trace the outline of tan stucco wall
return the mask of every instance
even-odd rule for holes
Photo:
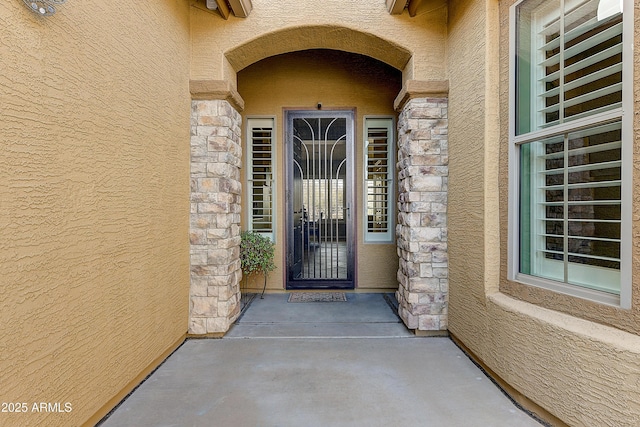
[[[399,69],[405,69],[405,79],[428,80],[443,80],[446,72],[444,57],[446,48],[446,7],[443,1],[430,0],[414,19],[406,13],[402,15],[389,15],[384,1],[358,0],[327,0],[316,2],[310,8],[309,3],[296,0],[253,0],[253,9],[248,18],[242,19],[231,16],[225,21],[219,14],[192,7],[192,58],[191,79],[196,80],[224,80],[235,81],[235,73],[249,64],[266,57],[298,50],[317,48],[327,48],[367,54]]]
[[[59,5],[56,15],[43,19],[30,12],[20,0],[0,2],[0,58],[0,284],[0,402],[27,402],[29,414],[0,414],[0,425],[78,426],[89,419],[159,357],[182,340],[187,329],[189,277],[188,217],[189,211],[189,5],[186,1],[141,2],[84,0]],[[32,413],[33,402],[71,403],[71,413]]]
[[[569,425],[584,426],[603,425],[632,426],[640,424],[640,374],[637,363],[640,358],[638,265],[639,240],[634,238],[634,308],[626,311],[516,284],[507,281],[508,144],[508,17],[509,1],[472,0],[450,2],[449,21],[450,154],[449,209],[450,287],[449,330],[489,368],[521,393]],[[639,206],[634,204],[634,229],[638,228]],[[635,133],[636,157],[638,153],[638,120],[636,116]],[[636,65],[636,99],[638,99],[638,65]],[[640,38],[636,24],[636,53]],[[636,23],[638,18],[638,1],[636,1]]]
[[[355,108],[355,179],[357,200],[351,211],[356,214],[357,246],[357,290],[391,290],[397,288],[396,274],[398,267],[398,261],[395,244],[364,244],[363,233],[363,144],[364,115],[385,115],[395,117],[393,102],[400,89],[401,79],[399,71],[366,57],[334,51],[312,50],[271,57],[246,68],[238,74],[238,90],[245,102],[243,118],[254,116],[273,116],[276,121],[276,163],[277,167],[276,220],[276,264],[279,268],[269,276],[268,290],[283,290],[285,283],[285,198],[285,159],[283,109],[315,109],[318,102],[322,102],[323,110]],[[242,170],[243,188],[249,188],[246,182],[246,171]],[[247,211],[243,215],[243,229],[246,229]],[[259,277],[255,285],[263,285]]]

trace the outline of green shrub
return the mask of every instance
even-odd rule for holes
[[[275,245],[269,238],[252,231],[245,231],[241,233],[240,253],[241,267],[244,274],[248,276],[258,273],[262,273],[264,277],[264,285],[262,295],[264,295],[268,274],[275,269],[274,259]]]

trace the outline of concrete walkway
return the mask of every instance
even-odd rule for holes
[[[287,303],[287,294],[277,294],[255,299],[224,339],[188,340],[102,423],[103,427],[128,426],[390,426],[540,427],[540,423],[518,408],[448,338],[419,338],[410,333],[399,320],[382,294],[348,294],[348,302]]]

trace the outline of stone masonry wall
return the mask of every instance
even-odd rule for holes
[[[420,331],[447,331],[448,278],[447,231],[448,125],[447,114],[448,102],[447,98],[415,98],[407,101],[400,114],[398,125],[398,175],[399,179],[397,241],[399,261],[398,279],[399,287],[396,296],[399,303],[399,314],[408,328]]]
[[[239,314],[241,269],[239,256],[241,192],[240,174],[241,158],[241,116],[227,101],[223,100],[192,101],[191,132],[191,187],[190,262],[191,280],[189,333],[194,335],[221,334],[227,331]]]

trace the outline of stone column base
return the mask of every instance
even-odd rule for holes
[[[240,313],[240,287],[241,273],[239,256],[241,189],[240,177],[241,155],[241,143],[240,138],[241,116],[227,100],[196,100],[192,102],[191,135],[191,194],[190,237],[191,277],[189,335],[220,335],[227,331]]]
[[[396,296],[399,304],[399,315],[409,329],[420,331],[446,331],[448,326],[448,268],[447,235],[448,138],[447,98],[412,98],[405,103],[399,116],[398,129],[398,208],[397,245],[400,266],[397,275],[399,286]]]

